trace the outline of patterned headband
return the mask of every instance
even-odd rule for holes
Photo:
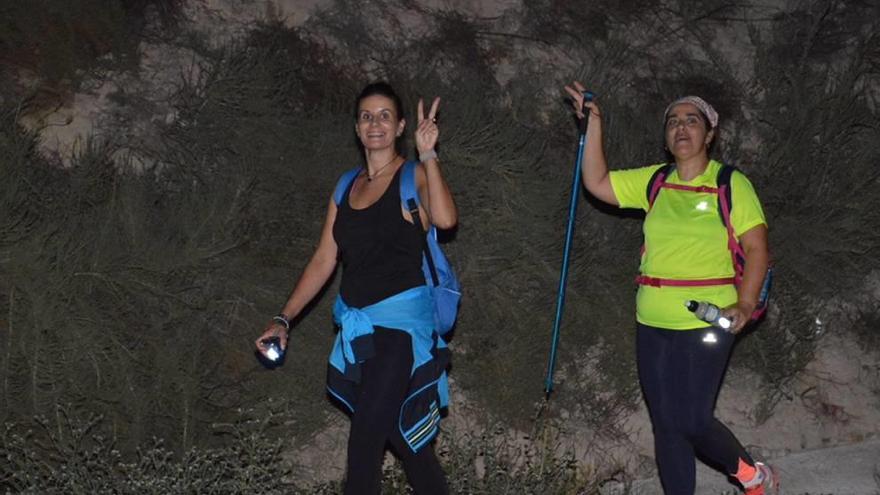
[[[718,114],[712,106],[700,97],[694,96],[686,96],[676,100],[670,104],[669,104],[664,113],[664,120],[667,118],[670,111],[673,107],[679,104],[686,103],[692,104],[698,108],[702,114],[706,117],[710,124],[712,129],[716,128],[718,124],[719,118]]]

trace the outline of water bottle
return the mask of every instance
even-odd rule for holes
[[[696,317],[718,328],[728,330],[732,325],[732,321],[728,318],[723,316],[719,307],[709,302],[689,300],[684,303],[688,310],[694,313]]]

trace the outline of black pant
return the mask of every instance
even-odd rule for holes
[[[356,407],[351,419],[351,426],[348,444],[345,495],[379,494],[381,487],[381,470],[386,444],[390,443],[394,452],[402,462],[409,483],[418,495],[447,494],[448,490],[443,472],[430,443],[414,453],[405,442],[399,428],[399,412],[405,397],[413,361],[411,337],[404,331],[376,327],[373,336],[376,355],[361,364],[361,381],[358,387]]]
[[[695,452],[726,469],[727,474],[736,474],[740,459],[750,465],[754,464],[737,439],[714,415],[715,402],[735,338],[732,334],[713,328],[680,331],[662,329],[638,324],[637,343],[638,374],[648,407],[654,431],[656,460],[665,493],[674,495],[693,494],[695,489]]]

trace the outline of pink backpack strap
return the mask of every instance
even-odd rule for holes
[[[741,246],[737,240],[731,220],[731,210],[728,198],[727,190],[730,184],[720,186],[718,195],[721,208],[722,217],[728,233],[728,248],[731,254],[735,274],[734,277],[737,286],[741,282],[743,274],[743,264],[741,260],[745,260],[745,254]]]
[[[675,170],[675,164],[664,164],[656,170],[649,181],[647,190],[648,208],[648,212],[652,207],[661,189],[666,182],[667,177]]]
[[[649,196],[649,211],[652,207],[660,190],[666,182],[665,183],[666,175],[661,172],[654,181],[651,185]]]

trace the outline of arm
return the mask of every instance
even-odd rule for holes
[[[619,206],[608,175],[608,169],[604,153],[602,131],[601,112],[595,101],[585,103],[583,97],[584,87],[580,82],[574,81],[574,87],[565,86],[565,90],[571,97],[578,118],[585,118],[584,108],[589,110],[587,134],[582,167],[582,180],[589,192],[597,198],[611,205]]]
[[[423,167],[416,168],[416,183],[423,207],[427,214],[427,221],[441,229],[451,229],[457,224],[457,209],[447,184],[441,173],[438,160],[433,158],[423,162]]]
[[[420,98],[418,105],[418,124],[416,132],[416,142],[419,155],[429,157],[422,161],[423,167],[416,168],[416,182],[422,205],[427,215],[427,221],[441,229],[450,229],[457,224],[458,216],[457,209],[448,186],[441,172],[439,161],[434,150],[439,134],[439,130],[436,123],[436,115],[440,100],[438,96],[433,102],[427,117],[425,119],[423,102]]]
[[[337,246],[333,237],[332,230],[337,210],[335,203],[331,197],[325,221],[317,248],[302,273],[281,312],[288,321],[293,320],[315,296],[327,282],[333,273],[337,264]],[[256,341],[256,346],[261,353],[265,351],[261,341],[272,336],[279,336],[281,340],[281,347],[285,350],[287,343],[288,331],[282,324],[272,321],[265,327],[263,333]]]
[[[732,333],[738,333],[748,322],[758,302],[758,298],[769,261],[769,256],[766,225],[762,224],[749,229],[739,238],[745,254],[745,262],[743,278],[738,289],[738,300],[736,304],[724,310],[724,314],[733,320]]]

